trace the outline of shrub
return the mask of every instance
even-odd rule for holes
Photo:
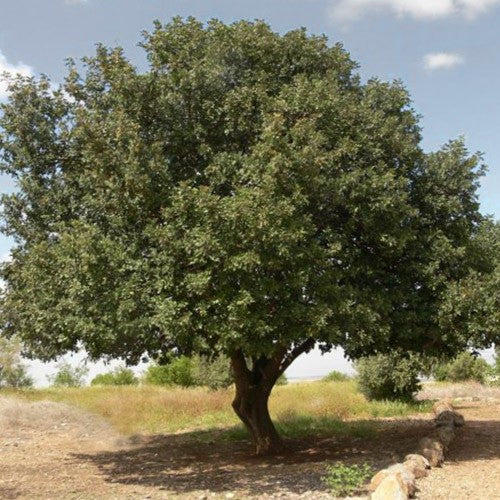
[[[360,392],[366,396],[369,400],[398,400],[407,401],[412,399],[414,394],[420,389],[419,375],[420,369],[420,361],[415,357],[404,357],[399,354],[388,354],[386,355],[379,355],[363,358],[358,361],[356,365],[358,376],[358,384]]]
[[[441,382],[445,381],[449,379],[449,376],[448,363],[438,363],[440,364],[436,364],[434,368],[433,367],[432,375],[435,380]]]
[[[277,380],[275,385],[279,385],[281,386],[286,385],[288,384],[288,380],[285,374],[283,373]]]
[[[229,387],[234,381],[230,364],[230,360],[225,356],[219,356],[213,359],[201,356],[195,356],[192,360],[192,367],[194,383],[199,386],[206,386],[215,390]]]
[[[84,379],[88,372],[88,368],[81,364],[76,366],[71,365],[69,362],[60,362],[58,365],[58,370],[55,375],[49,378],[49,379],[54,387],[79,387],[84,385]]]
[[[193,366],[192,359],[186,356],[182,356],[172,360],[167,364],[161,365],[155,364],[151,364],[146,371],[144,375],[144,381],[146,384],[157,385],[177,385],[185,387],[189,387],[195,385],[195,382],[193,374]]]
[[[367,464],[357,465],[345,465],[339,462],[334,465],[327,466],[327,474],[322,479],[323,481],[330,490],[333,496],[337,497],[342,496],[350,496],[362,487],[361,486],[370,478],[373,471],[371,466]]]
[[[322,379],[323,381],[328,382],[335,382],[346,381],[350,379],[348,375],[338,371],[334,370],[335,371],[332,371]]]
[[[29,387],[33,385],[33,381],[29,375],[28,376],[26,365],[23,363],[21,355],[22,347],[21,343],[17,338],[8,339],[4,337],[0,337],[0,387]]]
[[[483,383],[485,382],[490,372],[490,368],[487,362],[482,358],[476,356],[469,352],[464,352],[459,354],[456,358],[447,363],[441,363],[435,366],[433,373],[434,378],[438,381],[448,381],[457,382],[469,380],[474,380]]]
[[[131,369],[122,366],[116,368],[112,371],[103,374],[99,374],[91,380],[91,385],[113,385],[117,386],[128,385],[138,385],[138,380],[134,373]]]

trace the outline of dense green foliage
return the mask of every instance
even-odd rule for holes
[[[467,348],[492,346],[492,343],[499,344],[500,326],[500,224],[486,220],[480,225],[476,240],[476,251],[480,253],[474,257],[488,265],[481,269],[473,270],[467,277],[461,280],[451,282],[444,298],[439,317],[440,322],[446,337],[452,339],[461,332],[462,337],[468,339]]]
[[[27,372],[27,368],[23,361],[21,356],[22,346],[20,341],[16,338],[8,339],[0,336],[0,387],[29,387],[33,385],[33,381]]]
[[[437,348],[453,351],[470,340],[459,331],[442,332],[437,318],[449,284],[468,278],[472,269],[488,267],[477,254],[473,238],[480,219],[475,189],[482,169],[479,156],[469,156],[461,142],[450,143],[436,153],[424,154],[419,146],[420,130],[407,93],[400,83],[360,82],[353,63],[339,45],[329,47],[324,38],[308,36],[301,29],[279,37],[263,23],[240,22],[230,26],[212,20],[206,27],[194,20],[176,20],[145,35],[143,44],[151,67],[139,74],[119,49],[98,48],[96,56],[85,60],[86,74],[80,75],[72,64],[63,91],[53,92],[48,81],[20,78],[12,82],[10,102],[1,106],[0,169],[16,178],[20,191],[3,197],[5,231],[17,240],[12,262],[3,265],[7,286],[1,306],[5,331],[18,331],[34,355],[49,359],[82,343],[93,357],[120,355],[134,362],[146,352],[155,357],[174,346],[184,351],[243,351],[249,356],[270,355],[277,345],[288,346],[311,337],[327,346],[342,344],[349,355],[357,356],[398,344],[408,349]]]
[[[85,383],[85,378],[88,373],[88,369],[84,364],[76,365],[72,365],[71,363],[62,361],[58,364],[57,371],[53,376],[49,377],[49,380],[54,387],[82,387]]]
[[[349,380],[350,377],[347,374],[334,370],[327,375],[323,378],[323,381],[327,381],[336,382]]]
[[[132,370],[122,366],[120,366],[109,372],[101,374],[96,375],[91,381],[91,385],[137,385],[139,381]]]
[[[419,375],[422,364],[419,358],[414,356],[403,356],[399,353],[392,353],[392,354],[372,356],[360,359],[356,365],[358,375],[357,379],[360,392],[365,395],[368,399],[381,400],[398,400],[409,401],[420,388]]]
[[[442,363],[436,365],[433,371],[434,378],[438,381],[448,381],[457,382],[470,380],[474,380],[483,383],[487,380],[491,372],[491,368],[483,358],[476,356],[469,352],[461,353],[451,361]]]
[[[372,467],[368,464],[356,465],[346,465],[340,462],[338,464],[327,466],[327,474],[323,477],[323,481],[330,490],[332,495],[336,497],[352,496],[356,491],[360,489],[373,473]]]

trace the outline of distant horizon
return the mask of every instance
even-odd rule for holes
[[[335,370],[350,376],[356,373],[352,362],[343,357],[343,351],[340,347],[330,353],[322,354],[316,347],[312,352],[298,357],[285,373],[288,380],[318,380]],[[74,366],[82,362],[85,355],[80,352],[75,354],[63,356],[59,360],[48,363],[44,363],[38,360],[31,361],[27,360],[30,373],[34,380],[36,388],[43,388],[51,386],[48,378],[56,373],[58,363],[62,360],[68,361]],[[85,379],[87,385],[97,375],[111,370],[117,366],[124,365],[123,361],[113,360],[107,364],[102,361],[94,363],[88,361],[89,372]],[[481,355],[487,362],[492,363],[494,359],[494,348],[481,351]],[[131,367],[136,375],[140,375],[146,368],[149,363],[142,363],[136,366]],[[312,371],[311,366],[317,368]]]

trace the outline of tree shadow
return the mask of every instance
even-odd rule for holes
[[[3,499],[8,500],[20,498],[20,495],[18,491],[14,488],[7,487],[3,486],[0,486],[0,498]]]
[[[71,460],[88,461],[96,465],[108,482],[147,486],[183,494],[204,490],[219,493],[226,491],[242,491],[256,495],[287,492],[299,495],[311,491],[327,491],[321,478],[325,473],[325,464],[340,461],[347,463],[370,463],[374,469],[380,469],[403,458],[405,454],[414,452],[419,439],[433,430],[433,423],[426,419],[403,419],[399,420],[367,420],[363,422],[374,427],[375,433],[368,437],[358,437],[350,435],[329,435],[287,440],[289,450],[281,456],[257,457],[253,455],[251,445],[247,440],[234,442],[223,441],[224,432],[200,431],[144,437],[141,443],[127,449],[90,454],[74,454]]]
[[[455,440],[450,445],[449,451],[447,455],[447,462],[454,463],[465,461],[482,460],[495,460],[500,458],[500,420],[473,420],[466,422],[464,427],[457,432]]]

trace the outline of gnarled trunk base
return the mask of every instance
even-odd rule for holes
[[[268,399],[277,380],[297,356],[313,348],[315,341],[312,337],[299,344],[290,346],[277,346],[273,353],[269,356],[254,357],[248,360],[251,364],[249,368],[244,353],[240,350],[234,351],[231,356],[231,362],[236,388],[236,394],[232,405],[234,410],[250,433],[258,455],[273,454],[279,454],[284,451],[286,447],[277,432],[271,419],[268,408]]]
[[[252,438],[257,455],[263,455],[278,454],[284,451],[286,448],[281,438],[277,432],[271,419],[268,408],[268,403],[269,393],[258,386],[247,391],[241,391],[236,388],[236,395],[232,405],[235,412],[248,430]]]

